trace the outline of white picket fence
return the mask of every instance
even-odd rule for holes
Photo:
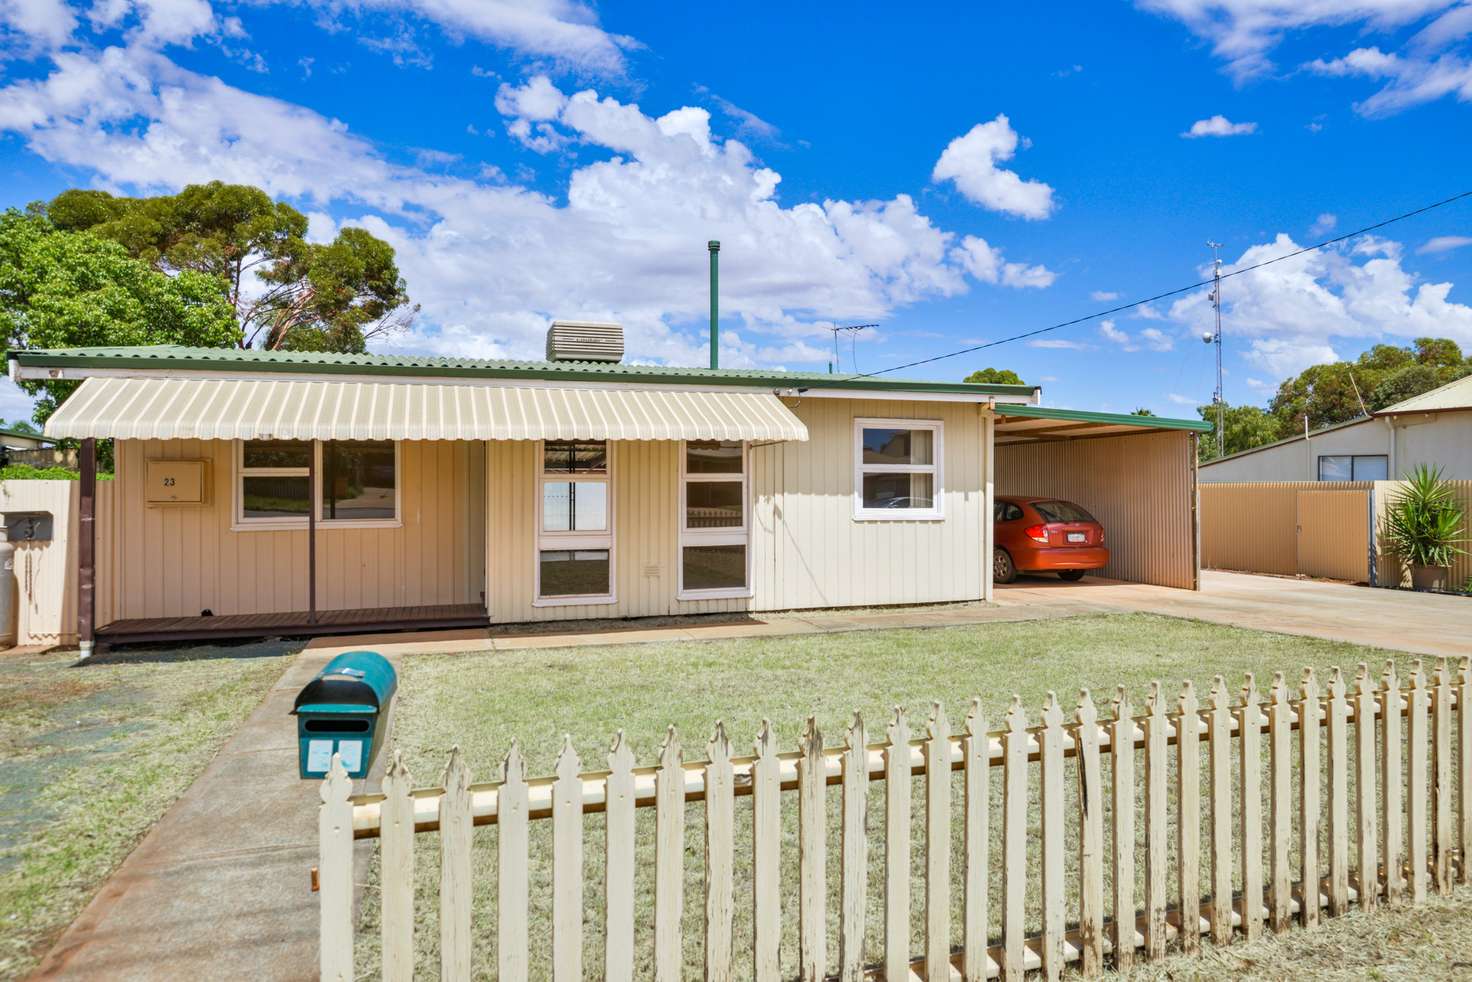
[[[1430,681],[1418,661],[1404,686],[1390,662],[1377,682],[1363,663],[1349,685],[1336,668],[1323,696],[1311,669],[1293,694],[1279,673],[1263,700],[1250,677],[1235,696],[1219,675],[1203,708],[1189,682],[1172,707],[1156,682],[1139,717],[1121,686],[1104,721],[1085,689],[1069,721],[1051,692],[1035,727],[1015,696],[999,730],[990,730],[978,699],[955,734],[938,703],[918,736],[898,709],[877,744],[856,715],[843,747],[827,748],[811,719],[796,752],[779,752],[770,725],[763,724],[753,756],[735,757],[719,723],[701,762],[687,762],[671,727],[656,767],[640,767],[620,734],[604,771],[585,773],[569,742],[563,748],[553,776],[528,780],[520,749],[513,743],[497,783],[474,785],[458,749],[450,756],[444,788],[416,789],[396,757],[378,794],[350,797],[351,783],[337,762],[323,786],[320,819],[321,975],[343,981],[354,977],[353,840],[380,838],[382,975],[391,981],[413,977],[415,834],[439,830],[440,975],[456,981],[471,978],[471,846],[474,826],[497,824],[497,960],[499,979],[526,979],[529,965],[528,885],[530,822],[552,821],[552,978],[583,978],[585,813],[606,812],[604,954],[601,974],[611,980],[633,979],[636,963],[635,826],[638,809],[653,808],[656,833],[652,963],[657,980],[682,977],[684,934],[695,920],[683,897],[686,802],[704,802],[704,966],[707,979],[730,979],[739,955],[763,982],[789,976],[942,980],[1016,979],[1039,968],[1051,979],[1076,960],[1085,976],[1178,950],[1197,952],[1202,933],[1218,943],[1317,924],[1322,913],[1412,901],[1472,878],[1472,677],[1467,658],[1453,671],[1443,658]],[[782,810],[791,791],[798,810],[798,965],[780,966]],[[752,794],[751,941],[733,944],[735,797]],[[883,950],[864,948],[870,853],[866,784],[885,780],[882,824]],[[924,777],[924,937],[911,937],[912,784]],[[838,786],[840,911],[836,939],[827,932],[829,786]],[[1041,860],[1040,935],[1026,934],[1030,849]],[[1002,822],[1002,881],[990,884],[989,821]],[[962,822],[960,896],[952,896],[952,821]],[[1041,835],[1029,836],[1029,785],[1039,781]],[[1000,769],[1004,807],[991,816],[988,790],[992,767]],[[1066,848],[1078,849],[1075,900],[1065,888]],[[1068,771],[1077,782],[1077,821],[1065,822]],[[988,904],[1001,902],[1001,936],[988,937]],[[1106,754],[1112,770],[1107,840],[1102,775]],[[1143,850],[1136,850],[1137,785],[1142,782]],[[961,948],[950,945],[953,917],[963,926]],[[952,783],[958,771],[964,784],[954,816]],[[1137,863],[1143,863],[1143,905],[1135,897]],[[1189,902],[1168,908],[1172,870],[1176,896]],[[1328,855],[1319,854],[1326,819]],[[1233,864],[1243,887],[1234,897]]]

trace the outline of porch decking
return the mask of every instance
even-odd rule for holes
[[[283,636],[316,636],[386,632],[402,630],[429,630],[488,626],[489,618],[480,604],[452,604],[388,608],[370,608],[318,611],[314,620],[306,611],[257,614],[128,619],[114,621],[96,630],[97,641],[108,644],[177,640],[197,640]]]

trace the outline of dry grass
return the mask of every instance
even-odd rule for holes
[[[1192,678],[1203,695],[1217,671],[1239,685],[1243,672],[1252,671],[1265,683],[1273,671],[1381,660],[1389,653],[1356,646],[1147,615],[1113,615],[970,627],[728,641],[410,657],[404,664],[396,730],[398,742],[421,785],[435,782],[451,745],[461,745],[478,780],[493,780],[512,737],[521,739],[532,774],[549,773],[563,733],[569,733],[587,771],[603,767],[612,731],[623,728],[642,763],[653,763],[667,724],[677,725],[688,760],[701,759],[713,721],[724,718],[738,752],[745,752],[763,716],[774,720],[784,750],[793,747],[805,715],[814,714],[830,745],[837,745],[854,708],[863,711],[872,739],[881,739],[885,718],[896,703],[912,707],[912,729],[922,728],[932,699],[942,699],[958,725],[969,696],[979,695],[994,727],[1012,692],[1020,693],[1034,718],[1047,690],[1056,690],[1070,713],[1080,685],[1090,687],[1102,704],[1120,683],[1130,686],[1139,712],[1149,680],[1165,680],[1172,698],[1181,679]],[[473,852],[475,957],[479,974],[495,973],[495,829],[477,831]],[[531,896],[533,977],[547,977],[550,912],[550,830],[544,821],[533,827]],[[686,820],[686,970],[700,973],[700,898],[703,894],[703,813],[692,804]],[[603,817],[590,815],[586,823],[585,966],[601,970]],[[416,944],[421,964],[437,963],[437,837],[419,836]],[[796,964],[796,807],[790,800],[783,805],[783,965]],[[638,843],[639,974],[650,972],[653,822],[641,812]],[[750,798],[737,801],[737,951],[750,948]],[[880,951],[882,781],[870,785],[871,865],[868,950]],[[359,970],[373,973],[377,946],[377,867],[370,868],[359,952]],[[916,782],[912,937],[923,937],[923,797]],[[835,936],[838,905],[836,863],[829,863],[830,937]],[[993,884],[1000,883],[1000,821],[993,821]],[[837,844],[836,794],[830,794],[830,843]],[[993,776],[993,815],[1000,813],[1000,779]],[[1036,877],[1030,876],[1029,908],[1037,910]],[[997,937],[1000,911],[992,905],[992,934]],[[953,942],[960,942],[958,918],[953,920]],[[743,958],[737,974],[751,970]]]
[[[27,972],[155,821],[188,786],[284,668],[286,649],[280,644],[128,653],[76,667],[74,652],[0,658],[0,979],[18,978]]]

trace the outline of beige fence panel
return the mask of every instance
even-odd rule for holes
[[[513,742],[496,783],[474,784],[460,751],[452,751],[441,788],[411,790],[408,770],[396,754],[381,792],[350,797],[351,784],[338,761],[323,786],[319,823],[322,977],[354,977],[353,838],[379,838],[383,977],[412,977],[416,917],[413,873],[418,833],[439,832],[440,976],[464,980],[472,974],[471,849],[476,828],[495,825],[499,906],[495,944],[499,978],[526,979],[532,954],[559,979],[581,977],[586,965],[584,857],[589,813],[607,813],[605,978],[628,980],[638,964],[652,963],[657,978],[680,978],[702,944],[707,979],[731,979],[735,903],[734,798],[752,796],[752,972],[758,979],[826,979],[833,951],[840,979],[1015,979],[1035,970],[1057,978],[1071,962],[1089,976],[1178,950],[1198,951],[1203,932],[1222,943],[1292,927],[1406,898],[1404,868],[1416,901],[1466,875],[1469,749],[1472,737],[1472,663],[1455,665],[1441,661],[1429,683],[1418,661],[1403,683],[1389,664],[1377,683],[1361,664],[1350,686],[1336,668],[1323,694],[1309,669],[1295,698],[1279,672],[1264,703],[1251,676],[1236,690],[1218,676],[1204,708],[1188,682],[1170,713],[1159,683],[1152,684],[1143,715],[1133,716],[1128,693],[1121,688],[1103,720],[1086,690],[1068,720],[1051,692],[1034,727],[1015,696],[999,730],[987,731],[979,700],[955,734],[937,703],[924,730],[912,733],[905,710],[896,709],[884,741],[870,745],[856,715],[842,747],[824,747],[815,718],[788,750],[764,720],[752,756],[735,757],[719,724],[702,761],[687,761],[671,728],[655,766],[639,767],[621,733],[613,742],[606,771],[579,773],[579,757],[565,741],[554,775],[527,780],[520,748]],[[684,825],[693,802],[704,802],[706,890],[703,940],[685,934]],[[912,781],[924,779],[924,932],[911,936]],[[869,849],[884,850],[882,950],[864,951]],[[994,883],[987,848],[989,774],[995,766],[1002,779],[1000,883]],[[796,854],[796,952],[781,945],[787,915],[779,881]],[[635,875],[635,826],[652,820],[655,844],[652,884]],[[529,874],[551,862],[550,906],[529,907]],[[871,781],[884,781],[884,821],[867,829],[863,804]],[[635,930],[640,885],[653,892],[653,932]],[[961,821],[961,892],[951,892],[951,830]],[[783,850],[782,797],[793,801],[797,849]],[[835,864],[840,909],[830,938],[826,891]],[[991,894],[1002,898],[1001,935],[989,935],[986,903]],[[1201,818],[1209,829],[1210,882],[1201,883]],[[1144,798],[1144,849],[1134,849],[1136,795]],[[1175,856],[1166,848],[1166,817],[1174,805],[1179,825]],[[1295,837],[1301,849],[1301,878],[1292,883],[1289,858]],[[1201,813],[1201,756],[1208,757],[1207,815]],[[829,813],[841,831],[840,849],[827,849]],[[551,836],[538,836],[533,857],[530,825],[548,820]],[[1073,849],[1079,874],[1070,890],[1064,860]],[[1029,813],[1029,789],[1036,780],[1039,812]],[[1181,892],[1169,908],[1166,884],[1173,878]],[[1233,896],[1234,861],[1241,865],[1241,893]],[[951,925],[964,924],[962,943],[953,949]],[[839,809],[830,808],[829,785],[840,787]],[[1143,908],[1135,903],[1136,876],[1144,882]]]
[[[1334,483],[1330,492],[1319,482],[1201,484],[1202,567],[1283,575],[1302,574],[1354,580],[1366,580],[1369,551],[1368,491],[1375,486],[1371,481]],[[1313,511],[1331,499],[1311,498],[1307,515],[1300,505],[1299,494],[1343,494],[1351,492],[1360,494],[1358,516],[1352,516],[1353,506],[1346,501],[1336,504],[1326,516]],[[1358,542],[1360,550],[1352,563],[1343,558],[1349,554],[1346,537]],[[1307,518],[1308,540],[1306,552],[1301,546],[1300,528]]]
[[[1370,492],[1364,490],[1298,491],[1296,496],[1297,524],[1297,556],[1298,572],[1306,576],[1362,582],[1368,581],[1370,562]]]

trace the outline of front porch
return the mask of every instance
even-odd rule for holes
[[[423,631],[485,627],[490,623],[485,609],[479,604],[442,604],[387,608],[366,608],[318,611],[314,616],[307,611],[298,611],[210,616],[139,618],[114,621],[95,630],[97,640],[106,645],[162,641],[208,640],[278,636],[309,637],[406,631]]]

